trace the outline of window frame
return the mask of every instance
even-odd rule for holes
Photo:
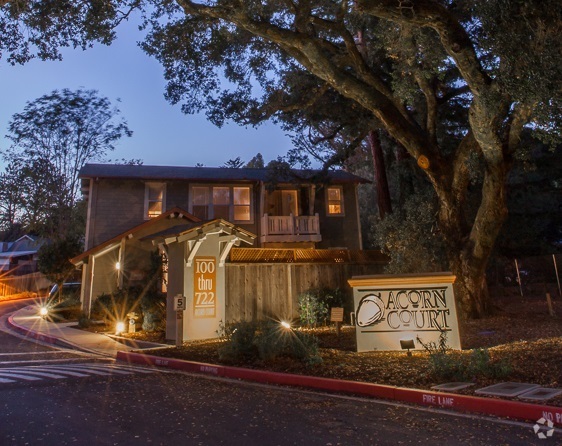
[[[344,194],[344,190],[343,186],[339,185],[334,185],[326,187],[325,197],[326,213],[326,217],[344,217],[345,215]],[[341,212],[335,213],[330,212],[330,205],[329,192],[331,189],[335,189],[339,190],[340,196],[339,204],[340,206]]]
[[[225,184],[221,183],[215,184],[200,184],[196,183],[189,186],[189,212],[193,214],[193,199],[194,197],[193,188],[207,188],[207,195],[209,199],[207,204],[208,208],[208,219],[213,220],[221,217],[215,217],[214,209],[213,188],[228,188],[229,192],[229,213],[229,218],[226,220],[232,223],[241,225],[242,224],[247,225],[254,224],[255,220],[255,213],[253,195],[253,186],[248,184]],[[247,188],[249,192],[249,206],[250,220],[235,220],[234,218],[235,212],[234,211],[236,206],[246,206],[244,205],[234,205],[234,188]]]
[[[145,182],[144,211],[144,220],[150,220],[159,216],[166,212],[166,182],[152,182],[148,181]],[[160,187],[162,191],[162,197],[161,201],[159,200],[150,200],[149,197],[150,189],[151,185],[152,187],[156,186]],[[155,203],[160,201],[162,205],[160,214],[153,216],[149,216],[148,211],[149,213],[150,203]]]

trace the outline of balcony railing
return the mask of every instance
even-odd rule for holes
[[[266,213],[262,218],[262,242],[278,242],[321,241],[319,218],[318,214],[311,216],[270,216]]]

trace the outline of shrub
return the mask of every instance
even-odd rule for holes
[[[329,312],[331,307],[344,307],[348,313],[353,305],[340,289],[319,288],[309,290],[298,296],[298,306],[299,318],[302,325],[307,326],[315,326],[319,324],[325,324],[328,322]]]
[[[141,307],[143,319],[142,328],[145,331],[162,331],[165,329],[166,313],[166,306],[165,297],[163,294],[155,292],[148,292],[141,298]]]
[[[508,377],[511,372],[511,366],[505,360],[493,362],[487,349],[474,349],[468,357],[453,353],[447,344],[447,337],[446,332],[442,331],[437,342],[424,343],[418,336],[417,340],[429,355],[429,364],[432,375],[439,379],[460,381],[467,380],[475,380],[482,377],[502,379]]]
[[[318,352],[318,342],[315,336],[296,330],[282,328],[279,323],[271,321],[265,322],[253,322],[243,321],[221,326],[220,334],[225,342],[219,349],[219,359],[230,361],[254,361],[258,360],[270,361],[280,357],[289,357],[310,364],[322,362]]]
[[[97,300],[93,304],[91,313],[93,319],[100,319],[106,321],[124,320],[127,314],[136,310],[139,304],[139,289],[131,287],[125,290],[118,290],[110,294],[105,293],[99,296]]]
[[[68,297],[65,299],[60,301],[50,307],[49,312],[51,320],[56,321],[77,321],[82,313],[81,307],[80,300],[75,297]]]

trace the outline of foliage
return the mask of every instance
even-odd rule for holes
[[[328,320],[330,308],[335,307],[344,307],[349,311],[352,305],[340,289],[318,288],[309,290],[298,296],[298,313],[301,324],[305,326],[316,326],[320,324],[326,324]]]
[[[11,147],[1,153],[8,165],[1,182],[6,185],[18,185],[19,196],[14,198],[11,187],[1,197],[3,207],[9,211],[9,220],[21,219],[30,229],[48,236],[61,236],[73,228],[72,213],[78,198],[80,185],[78,175],[80,169],[86,162],[102,159],[107,152],[113,150],[120,137],[133,135],[125,121],[118,119],[119,110],[111,105],[107,98],[99,96],[96,90],[65,90],[54,91],[26,104],[23,112],[14,114],[9,124],[8,138],[12,141]]]
[[[142,289],[137,287],[131,287],[127,289],[118,290],[112,293],[104,293],[98,297],[92,305],[91,314],[91,318],[95,320],[103,320],[107,322],[125,321],[127,314],[137,310],[139,306]]]
[[[54,322],[69,321],[74,321],[78,320],[82,313],[80,301],[79,297],[73,296],[64,296],[63,294],[63,299],[55,303],[50,305],[48,317]]]
[[[224,342],[219,349],[219,359],[232,362],[245,361],[272,361],[281,357],[292,358],[310,365],[322,362],[318,349],[318,341],[315,336],[296,330],[284,328],[277,321],[242,321],[230,324],[221,324],[221,336]]]
[[[417,340],[429,355],[428,359],[431,373],[438,379],[443,380],[452,380],[456,381],[473,380],[483,377],[497,379],[502,379],[508,377],[512,370],[508,362],[505,360],[493,362],[487,349],[483,348],[474,348],[468,358],[453,353],[447,344],[447,336],[445,331],[442,331],[437,342],[432,341],[425,344],[418,336]]]
[[[435,197],[431,190],[426,188],[424,193],[420,192],[407,198],[403,206],[395,210],[393,214],[387,215],[382,221],[376,216],[371,217],[371,236],[375,246],[381,247],[390,258],[390,262],[386,267],[386,271],[393,274],[406,273],[416,273],[442,271],[446,268],[445,248],[437,230],[435,222],[437,210],[437,205]]]
[[[68,260],[82,252],[82,241],[75,237],[70,236],[65,238],[54,240],[41,246],[38,252],[38,270],[46,276],[50,280],[58,284],[60,289],[63,282],[75,272],[75,266]]]

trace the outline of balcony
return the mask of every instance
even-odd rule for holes
[[[266,214],[262,217],[261,226],[262,231],[261,240],[262,243],[275,242],[320,242],[322,239],[320,234],[319,219],[318,213],[313,216],[293,216],[292,214],[288,216],[270,216]]]

